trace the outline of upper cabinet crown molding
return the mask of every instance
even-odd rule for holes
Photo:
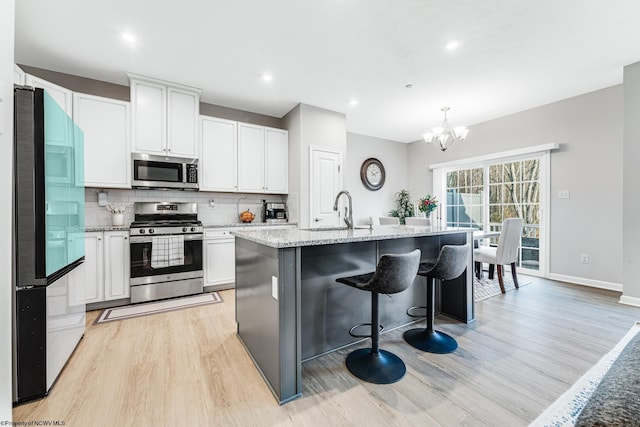
[[[199,107],[201,90],[196,88],[138,75],[127,73],[130,83],[132,119],[133,151],[164,155],[188,157],[194,158],[198,156],[198,125]]]

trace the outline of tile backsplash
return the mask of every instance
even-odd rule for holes
[[[287,196],[283,195],[231,193],[220,193],[162,190],[137,190],[85,188],[85,225],[91,227],[111,226],[112,222],[112,216],[105,207],[98,205],[98,192],[103,191],[107,193],[107,200],[110,205],[125,208],[124,215],[124,225],[128,226],[134,219],[133,207],[135,202],[158,202],[162,201],[175,202],[194,202],[198,204],[198,217],[204,225],[239,223],[238,213],[248,209],[256,215],[255,222],[262,221],[262,201],[286,202]]]

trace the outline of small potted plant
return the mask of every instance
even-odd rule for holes
[[[389,212],[390,216],[399,218],[401,224],[405,224],[405,218],[414,216],[414,207],[412,203],[409,191],[403,189],[400,192],[396,193],[396,209]]]

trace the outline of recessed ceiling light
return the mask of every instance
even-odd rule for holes
[[[263,74],[261,77],[261,79],[265,82],[271,82],[273,80],[273,76],[269,74]]]
[[[137,40],[135,36],[130,33],[126,32],[125,32],[121,34],[121,38],[126,42],[131,45],[133,45],[135,44]]]
[[[354,99],[353,99],[349,101],[349,105],[354,106],[358,105],[358,100]]]
[[[461,42],[458,40],[452,40],[448,42],[445,47],[446,49],[451,51],[456,49],[460,46]]]
[[[409,89],[413,88],[413,84],[408,83],[408,84],[405,85],[406,90],[407,89]]]

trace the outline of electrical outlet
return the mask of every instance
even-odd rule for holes
[[[107,192],[101,191],[99,192],[98,193],[98,205],[101,206],[107,206],[108,204]]]
[[[589,262],[589,255],[587,254],[581,254],[580,257],[580,262],[586,264],[590,263]]]
[[[558,190],[558,198],[561,199],[569,199],[570,197],[570,191],[568,190]]]

